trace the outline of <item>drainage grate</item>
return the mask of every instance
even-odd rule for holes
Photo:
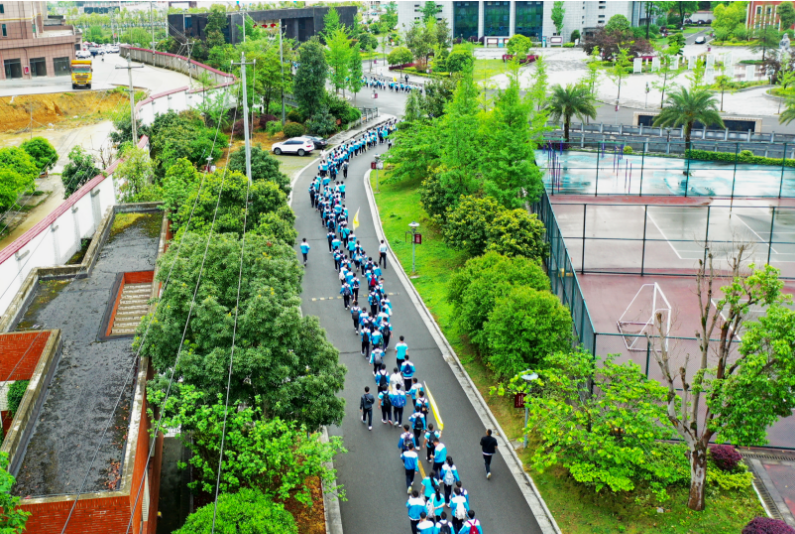
[[[780,520],[784,520],[783,516],[781,515],[776,504],[768,492],[764,484],[757,478],[755,473],[755,477],[752,483],[765,509],[772,518]]]

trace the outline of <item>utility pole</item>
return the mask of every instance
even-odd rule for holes
[[[284,97],[284,75],[283,56],[282,33],[282,21],[280,18],[279,23],[279,49],[280,57],[281,79],[280,90],[281,88],[281,96],[282,118],[282,125],[283,127],[286,121],[286,117]]]
[[[243,97],[243,108],[244,130],[246,164],[246,174],[250,183],[252,182],[251,171],[251,149],[249,131],[249,124],[247,100],[246,67],[249,64],[253,65],[255,62],[246,63],[245,61],[244,52],[241,52],[241,59],[240,63],[236,63],[232,62],[232,65],[241,65],[241,78]]]
[[[153,1],[151,1],[150,4],[150,24],[152,35],[152,51],[154,52],[156,47],[155,34],[155,29],[153,21]]]
[[[143,68],[143,65],[136,66],[132,66],[131,61],[130,52],[128,49],[127,63],[127,67],[119,66],[115,66],[115,69],[127,69],[129,77],[130,107],[131,105],[131,120],[132,128],[133,144],[137,144],[138,140],[137,131],[137,123],[135,113],[135,99],[133,82],[132,77],[132,69]]]

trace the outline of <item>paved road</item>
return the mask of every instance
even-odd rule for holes
[[[293,200],[299,239],[306,237],[312,246],[302,293],[304,313],[318,316],[331,341],[340,350],[340,359],[348,368],[345,390],[341,394],[347,401],[345,418],[341,426],[330,429],[331,435],[343,436],[348,453],[339,457],[335,463],[348,500],[340,505],[345,532],[407,533],[410,529],[405,503],[407,499],[402,465],[397,447],[400,430],[381,424],[378,407],[374,408],[375,421],[372,433],[358,419],[359,400],[365,385],[375,389],[371,367],[360,354],[360,340],[354,333],[350,316],[338,296],[339,284],[318,214],[310,207],[307,191],[316,170],[314,165],[298,176]],[[385,286],[394,307],[392,348],[400,335],[405,335],[411,357],[417,367],[417,376],[428,384],[438,404],[445,426],[442,440],[455,460],[465,488],[469,489],[471,504],[488,533],[512,533],[541,532],[538,524],[501,456],[494,460],[492,480],[486,480],[479,441],[485,430],[431,335],[390,266],[385,272]],[[356,234],[369,253],[377,251],[377,239],[363,184],[363,177],[375,155],[384,152],[384,146],[354,159],[349,171],[347,205],[352,215],[359,208],[361,225]],[[393,95],[381,103],[396,111],[402,106],[400,95]],[[390,369],[395,365],[394,351],[390,351],[385,361]],[[419,474],[414,480],[419,490]]]

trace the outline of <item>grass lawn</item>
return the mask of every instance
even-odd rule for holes
[[[507,72],[508,72],[508,63],[504,62],[500,59],[476,59],[474,65],[474,78],[476,82],[482,82],[493,76]]]
[[[671,488],[672,497],[664,506],[664,514],[657,513],[657,505],[636,493],[618,495],[604,491],[596,496],[592,490],[573,481],[564,469],[558,468],[539,473],[527,468],[563,532],[567,534],[602,534],[622,532],[640,534],[738,533],[747,522],[757,515],[764,516],[764,512],[752,488],[730,494],[712,490],[707,500],[707,511],[699,513],[686,509],[687,488]],[[384,230],[392,248],[405,270],[411,276],[412,246],[405,236],[409,222],[416,221],[421,224],[419,230],[423,235],[422,244],[416,246],[416,273],[412,281],[492,411],[511,440],[519,439],[522,435],[523,411],[513,408],[512,399],[489,395],[489,387],[495,383],[493,375],[458,333],[452,323],[452,310],[445,300],[446,286],[450,273],[465,262],[464,255],[450,249],[442,242],[439,230],[420,206],[419,183],[385,183],[381,180],[379,193],[375,194]],[[525,451],[518,452],[526,464],[534,450],[532,446]],[[376,190],[375,175],[371,173],[371,184]],[[389,173],[380,172],[382,180]]]

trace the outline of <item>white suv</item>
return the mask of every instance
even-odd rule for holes
[[[294,153],[299,156],[303,156],[308,153],[311,153],[315,146],[312,140],[302,137],[295,137],[282,142],[273,144],[272,149],[275,155],[279,155],[283,153]]]

